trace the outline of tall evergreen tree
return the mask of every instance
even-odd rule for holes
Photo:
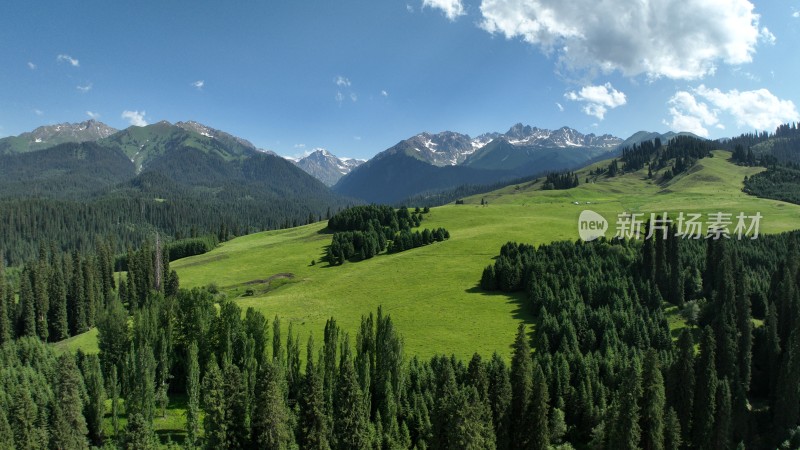
[[[679,420],[683,442],[690,442],[692,418],[694,410],[695,384],[695,352],[693,336],[690,329],[684,327],[679,337],[677,354],[674,360],[671,381],[672,402]]]
[[[664,425],[664,450],[678,450],[681,446],[682,440],[681,435],[682,435],[680,422],[677,414],[674,409],[670,407],[666,413]]]
[[[281,325],[280,318],[277,314],[273,321],[273,343],[272,356],[273,360],[277,360],[280,365],[283,365],[284,361],[284,358],[281,340]]]
[[[694,404],[694,410],[692,422],[692,444],[697,448],[710,448],[713,441],[713,436],[716,407],[716,394],[718,381],[717,379],[715,351],[717,347],[713,331],[709,326],[703,330],[703,334],[700,346],[700,354],[696,370],[696,386]]]
[[[192,341],[188,350],[188,355],[186,389],[187,399],[186,420],[187,436],[186,440],[188,448],[196,448],[200,433],[200,376],[198,352],[198,347],[196,342]]]
[[[319,450],[330,449],[330,445],[328,440],[327,419],[325,412],[325,403],[321,375],[314,365],[314,343],[312,334],[309,338],[307,349],[307,361],[305,379],[301,396],[299,425],[300,429],[300,442],[301,448],[305,448]]]
[[[37,334],[42,341],[47,342],[49,335],[48,319],[50,304],[48,289],[50,281],[49,269],[44,255],[42,255],[40,261],[36,264],[31,264],[31,282],[36,313],[36,326]]]
[[[795,321],[798,325],[791,333],[785,350],[782,359],[778,377],[777,394],[774,410],[774,423],[777,430],[785,431],[797,425],[800,418],[800,386],[796,380],[800,380],[800,322]]]
[[[641,438],[640,415],[640,402],[642,394],[642,372],[640,360],[635,356],[630,362],[623,375],[622,384],[618,394],[618,407],[609,439],[610,447],[616,449],[635,449],[639,448]]]
[[[333,409],[335,413],[333,419],[334,435],[337,449],[343,449],[367,448],[369,440],[369,417],[361,390],[359,386],[356,371],[348,352],[343,352],[343,357],[339,369],[339,374],[334,401]],[[346,338],[342,346],[349,346]]]
[[[519,324],[514,344],[511,368],[511,384],[512,392],[510,421],[511,419],[510,434],[511,449],[527,449],[531,438],[530,433],[530,422],[528,414],[528,409],[533,389],[533,374],[531,356],[525,324]]]
[[[80,254],[74,250],[73,254],[71,282],[68,297],[68,320],[70,331],[72,335],[80,334],[88,329],[87,323],[83,269],[83,261]]]
[[[512,388],[507,367],[503,358],[496,352],[495,352],[489,365],[488,374],[488,394],[489,402],[492,412],[492,420],[495,431],[497,448],[501,450],[509,448],[510,442],[510,437],[509,433],[510,421],[509,413],[512,400]]]
[[[727,379],[723,378],[718,384],[717,389],[715,403],[716,401],[716,414],[714,428],[713,442],[716,449],[723,450],[730,448],[732,429],[732,403],[730,385]]]
[[[228,423],[226,419],[227,411],[223,376],[214,356],[212,355],[207,367],[203,382],[202,390],[203,394],[203,408],[205,415],[203,420],[206,448],[211,449],[225,449]]]
[[[533,384],[529,413],[532,427],[529,431],[531,435],[529,448],[533,450],[548,450],[550,443],[549,420],[549,395],[547,381],[541,367],[537,364],[534,371]]]
[[[120,389],[116,366],[112,366],[109,381],[109,390],[111,397],[111,418],[113,431],[115,436],[118,436],[119,432]]]
[[[105,415],[105,409],[106,393],[105,384],[98,355],[94,354],[90,354],[85,357],[82,369],[84,381],[87,397],[87,401],[84,407],[84,414],[89,433],[89,437],[93,445],[101,446],[103,439],[103,419]]]
[[[0,448],[8,449],[12,449],[16,448],[14,441],[14,434],[9,422],[8,422],[6,413],[4,408],[0,408]]]
[[[14,336],[10,315],[13,305],[8,302],[8,292],[10,289],[7,284],[4,267],[4,262],[2,257],[0,257],[0,345],[11,340]],[[3,253],[0,250],[0,255]]]
[[[663,377],[661,372],[658,354],[655,349],[649,349],[645,357],[642,379],[643,383],[643,394],[641,404],[641,411],[642,447],[646,450],[664,450],[664,414],[666,403]]]
[[[35,305],[34,301],[30,275],[26,269],[20,276],[19,305],[22,311],[20,329],[20,336],[37,336],[36,317]]]
[[[281,450],[290,448],[292,441],[292,431],[290,427],[290,412],[285,401],[286,395],[284,391],[284,382],[281,378],[284,372],[276,360],[265,364],[260,371],[257,382],[255,405],[255,412],[253,420],[253,444],[260,449]]]
[[[52,270],[52,275],[50,280],[49,291],[50,304],[48,321],[50,341],[56,342],[65,339],[69,336],[68,314],[67,307],[67,290],[62,265],[61,263],[55,263]]]
[[[74,449],[89,449],[89,444],[87,437],[88,431],[86,421],[83,414],[83,383],[80,372],[75,362],[75,357],[69,353],[64,353],[58,360],[55,394],[56,401],[53,413],[53,431],[51,435],[53,448]]]

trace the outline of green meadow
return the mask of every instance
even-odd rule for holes
[[[589,177],[591,166],[578,172],[581,186],[563,191],[542,191],[538,182],[509,186],[494,192],[464,199],[464,205],[451,204],[432,209],[425,217],[421,228],[445,227],[451,232],[451,240],[397,254],[383,254],[365,261],[330,268],[322,259],[330,238],[323,222],[291,229],[254,234],[229,241],[210,253],[173,262],[183,287],[201,287],[213,283],[244,309],[252,306],[269,317],[281,316],[284,333],[290,321],[304,341],[311,332],[320,338],[326,320],[333,316],[353,341],[361,316],[375,311],[379,305],[392,317],[404,337],[406,354],[424,357],[444,353],[467,359],[474,351],[487,356],[496,351],[507,357],[518,322],[533,323],[523,295],[488,294],[477,288],[483,267],[490,265],[504,243],[514,241],[536,244],[578,239],[577,217],[585,208],[598,212],[610,222],[609,238],[619,213],[668,213],[673,218],[680,212],[709,214],[715,212],[761,214],[760,233],[776,233],[800,227],[800,206],[749,196],[741,192],[743,178],[764,169],[736,166],[727,161],[730,153],[719,151],[711,158],[702,159],[688,172],[663,185],[647,179],[646,170],[610,179]]]

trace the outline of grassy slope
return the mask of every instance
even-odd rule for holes
[[[587,184],[565,191],[538,191],[538,185],[510,186],[492,193],[465,199],[465,205],[449,205],[432,209],[422,227],[447,227],[453,237],[449,241],[394,255],[381,255],[371,260],[332,268],[319,262],[331,235],[320,233],[326,224],[319,223],[293,229],[256,234],[234,240],[207,254],[174,262],[183,287],[203,286],[213,282],[234,297],[251,288],[257,295],[237,298],[242,309],[253,306],[270,317],[279,314],[285,323],[292,321],[304,340],[312,330],[320,339],[325,320],[331,316],[354,338],[360,316],[375,310],[379,304],[392,316],[405,339],[407,353],[426,357],[436,353],[453,353],[464,359],[476,351],[486,356],[495,350],[508,356],[517,322],[531,320],[522,303],[522,297],[483,293],[476,288],[482,271],[498,253],[501,245],[510,240],[540,244],[562,239],[577,240],[577,217],[583,209],[590,208],[604,215],[612,223],[620,212],[739,212],[763,214],[761,232],[778,232],[796,228],[800,225],[800,207],[782,202],[755,198],[741,192],[743,178],[762,169],[736,166],[727,162],[728,153],[715,151],[715,158],[701,160],[691,171],[662,186],[645,179],[645,171]],[[295,278],[270,285],[263,280],[280,273],[293,273]],[[578,173],[583,184],[589,169]],[[480,207],[481,197],[490,202],[488,207]],[[314,258],[319,264],[309,265]]]

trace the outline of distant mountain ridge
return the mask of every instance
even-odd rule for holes
[[[340,158],[324,149],[314,149],[316,150],[302,158],[296,159],[289,158],[293,163],[309,174],[321,181],[328,186],[332,186],[337,182],[345,175],[351,172],[352,170],[365,162],[364,160],[349,158]]]
[[[472,139],[469,135],[449,131],[433,134],[421,133],[399,142],[343,177],[333,188],[336,192],[373,202],[396,202],[425,193],[437,192],[469,184],[489,184],[537,174],[579,167],[587,161],[613,152],[624,140],[611,135],[583,134],[569,127],[550,130],[518,124],[513,125],[506,133],[486,133]],[[405,173],[399,174],[400,167],[405,168]],[[408,159],[417,161],[422,164],[410,163]]]
[[[23,153],[41,150],[65,143],[72,143],[91,142],[106,138],[118,132],[118,130],[94,119],[78,123],[65,123],[41,126],[30,132],[23,133],[17,136],[12,136],[0,139],[0,154]]]

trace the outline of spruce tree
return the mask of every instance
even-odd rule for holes
[[[349,353],[344,353],[339,369],[339,374],[333,406],[334,413],[333,422],[335,442],[338,449],[365,448],[369,440],[369,417],[366,409],[363,395],[359,386],[356,371]],[[348,345],[346,339],[344,345]]]
[[[14,336],[12,325],[10,318],[10,313],[13,305],[9,304],[8,299],[7,291],[10,290],[7,284],[5,275],[3,258],[0,256],[0,345],[10,341]]]
[[[203,422],[204,428],[206,448],[213,449],[223,448],[226,444],[227,428],[228,423],[226,419],[227,411],[227,400],[225,396],[224,383],[223,376],[214,356],[212,355],[207,367],[203,382],[202,390],[203,394],[203,409],[205,413]]]
[[[31,284],[30,275],[26,269],[20,276],[20,282],[19,305],[22,311],[21,322],[21,336],[29,336],[33,337],[37,336],[36,317],[35,305],[33,295]]]
[[[531,356],[525,324],[520,324],[518,329],[513,347],[513,352],[511,368],[511,385],[512,391],[510,421],[510,443],[512,449],[527,449],[530,441],[530,423],[528,415],[528,409],[533,389],[533,374]]]
[[[119,423],[120,389],[117,368],[116,366],[111,366],[111,373],[109,379],[109,389],[111,396],[111,413],[112,427],[116,438],[119,434]]]
[[[659,358],[655,349],[649,349],[645,357],[642,379],[643,383],[643,394],[641,404],[642,447],[646,450],[664,450],[664,424],[665,398],[664,383],[660,368]]]
[[[68,296],[68,321],[71,334],[76,335],[82,333],[88,329],[87,324],[85,297],[85,293],[82,258],[78,252],[74,250],[73,255],[71,283]]]
[[[727,379],[723,378],[718,384],[716,395],[716,415],[715,419],[713,441],[715,449],[722,450],[728,449],[731,443],[732,423],[732,417],[731,413],[732,405],[730,385]]]
[[[53,413],[53,430],[51,434],[52,446],[56,448],[73,449],[89,449],[89,444],[87,437],[88,431],[86,421],[83,414],[83,383],[80,372],[75,362],[75,357],[69,353],[65,353],[58,359],[55,392],[55,405]]]
[[[305,378],[301,395],[299,424],[300,432],[300,444],[301,448],[320,450],[329,449],[330,445],[328,441],[327,418],[325,414],[325,403],[322,382],[320,375],[314,364],[314,343],[312,334],[309,338],[307,349],[307,361]]]
[[[695,352],[693,336],[690,328],[683,328],[678,340],[678,349],[676,357],[673,363],[671,385],[671,402],[674,406],[677,416],[680,421],[680,426],[683,442],[690,442],[692,418],[694,411],[694,403],[696,379],[695,374]]]
[[[285,401],[284,382],[281,378],[283,371],[276,360],[265,364],[259,372],[256,389],[255,412],[253,419],[253,444],[260,449],[281,450],[290,448],[292,441],[292,431],[290,427],[290,412]]]
[[[640,414],[640,401],[642,394],[642,373],[641,364],[638,357],[634,357],[624,372],[621,386],[617,393],[618,400],[609,440],[610,447],[616,449],[638,449],[641,439]]]
[[[86,355],[83,369],[84,381],[87,397],[87,402],[84,408],[84,415],[86,419],[90,439],[93,444],[98,446],[102,444],[103,436],[103,420],[105,413],[106,389],[99,359],[96,354]]]
[[[488,385],[488,394],[489,402],[492,412],[492,420],[495,431],[497,448],[503,450],[509,448],[510,407],[512,399],[512,388],[507,367],[503,358],[496,352],[495,352],[489,365],[488,376],[489,380]]]
[[[532,435],[530,439],[530,448],[533,450],[548,450],[550,442],[549,421],[549,395],[547,381],[541,367],[537,364],[534,371],[533,386],[529,408],[529,414],[531,421],[531,427],[530,432]]]
[[[7,449],[12,449],[16,448],[14,441],[14,434],[9,422],[8,422],[6,413],[4,408],[0,408],[0,448]]]
[[[677,414],[674,409],[669,407],[665,416],[664,429],[664,450],[679,450],[681,446],[682,440],[681,436],[682,432],[680,422]]]
[[[783,355],[778,376],[777,393],[773,416],[776,429],[783,432],[797,425],[800,418],[800,387],[797,380],[800,380],[800,322],[796,322],[796,328],[791,332],[788,343]]]
[[[192,341],[188,349],[188,353],[186,389],[187,399],[186,420],[187,436],[186,440],[188,448],[196,448],[200,432],[200,375],[197,343]]]
[[[708,326],[704,329],[700,347],[700,354],[696,369],[696,385],[692,423],[692,444],[697,448],[710,448],[713,441],[714,421],[715,423],[717,379],[715,355],[716,345],[713,330]]]
[[[13,432],[16,448],[21,449],[35,449],[45,447],[48,443],[42,441],[36,422],[39,413],[39,409],[31,396],[30,387],[30,383],[24,382],[18,386],[11,403],[8,419]]]
[[[68,316],[67,307],[67,292],[62,265],[54,263],[49,288],[50,303],[48,323],[50,340],[56,342],[65,339],[69,336]]]
[[[45,259],[41,259],[37,264],[31,264],[31,280],[34,302],[36,313],[36,326],[37,334],[42,341],[47,342],[49,337],[48,317],[50,305],[48,286],[50,282],[50,277],[48,267]]]

